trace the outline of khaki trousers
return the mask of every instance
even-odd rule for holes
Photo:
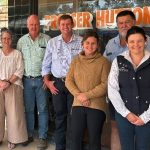
[[[13,84],[5,90],[1,91],[0,92],[0,141],[2,141],[4,136],[5,130],[5,118],[6,120],[7,134],[8,140],[9,142],[17,144],[17,143],[21,143],[27,141],[27,133],[25,117],[23,99],[23,91],[21,87],[17,85]]]

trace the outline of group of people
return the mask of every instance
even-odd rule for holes
[[[32,15],[28,17],[27,22],[29,33],[20,38],[18,41],[16,50],[12,48],[12,33],[7,29],[3,30],[1,34],[2,48],[0,52],[0,143],[1,145],[4,136],[5,126],[5,115],[6,117],[8,145],[9,150],[15,148],[16,144],[20,143],[25,146],[34,141],[34,127],[35,121],[34,119],[35,105],[37,106],[38,128],[38,134],[39,140],[36,148],[43,150],[47,148],[48,126],[48,89],[51,93],[55,114],[55,138],[56,150],[66,150],[66,134],[68,121],[69,119],[71,130],[71,150],[83,150],[83,140],[87,128],[89,140],[89,150],[101,150],[101,136],[104,123],[106,119],[107,103],[106,97],[108,88],[108,97],[111,120],[111,150],[149,150],[150,146],[150,96],[149,92],[150,82],[149,78],[150,66],[150,39],[141,27],[135,26],[136,20],[135,16],[131,10],[125,10],[117,14],[116,20],[119,32],[118,36],[110,40],[107,45],[103,57],[100,51],[100,41],[96,31],[89,31],[85,33],[83,37],[74,34],[72,30],[74,26],[73,19],[70,15],[63,15],[58,18],[58,23],[61,34],[53,38],[40,32],[40,23],[37,15]]]

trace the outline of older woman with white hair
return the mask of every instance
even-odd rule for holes
[[[1,144],[4,137],[5,129],[5,117],[6,119],[8,144],[8,148],[11,149],[15,148],[15,145],[19,143],[23,143],[23,142],[27,141],[27,132],[25,118],[23,100],[23,87],[22,82],[23,70],[24,70],[22,57],[21,52],[17,50],[12,48],[11,43],[12,45],[12,32],[7,29],[6,29],[2,31],[1,36],[2,47],[0,50],[0,142]]]

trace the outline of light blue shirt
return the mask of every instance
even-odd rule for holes
[[[103,55],[111,62],[120,54],[127,50],[128,49],[127,46],[123,47],[120,45],[120,40],[119,35],[109,40],[107,44]],[[147,42],[145,49],[149,51],[150,51],[150,37],[148,36],[147,35],[147,40],[146,44]]]
[[[71,40],[68,42],[67,43],[63,40],[62,35],[60,35],[49,40],[48,45],[47,43],[46,51],[42,65],[42,76],[50,74],[53,74],[53,76],[58,78],[65,77],[68,71],[70,64],[72,60],[82,49],[81,40],[82,42],[82,37],[73,34]]]

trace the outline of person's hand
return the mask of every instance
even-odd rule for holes
[[[138,120],[137,120],[133,123],[138,126],[141,126],[145,124],[141,118],[139,117],[138,116]]]
[[[128,121],[135,125],[139,126],[144,125],[144,123],[142,119],[136,115],[132,113],[130,113],[125,117],[129,120]]]
[[[135,122],[138,120],[138,116],[134,115],[136,114],[130,113],[125,117],[129,120],[127,121],[131,122],[133,125],[134,123]]]
[[[79,93],[77,96],[77,98],[82,104],[83,102],[88,100],[87,96],[83,93]]]
[[[89,100],[85,100],[87,101],[83,101],[82,104],[83,106],[87,107],[91,105],[91,101]]]
[[[43,82],[43,86],[42,86],[45,91],[47,88],[46,84],[44,83]]]
[[[78,93],[77,97],[77,101],[78,99],[82,105],[86,107],[90,106],[91,102],[90,101],[85,94],[86,93]]]
[[[0,84],[0,90],[4,90],[10,86],[10,83],[6,81],[2,81],[1,79]]]
[[[45,83],[47,87],[48,87],[52,94],[56,95],[56,93],[57,95],[59,91],[54,85],[54,81],[48,81]]]

